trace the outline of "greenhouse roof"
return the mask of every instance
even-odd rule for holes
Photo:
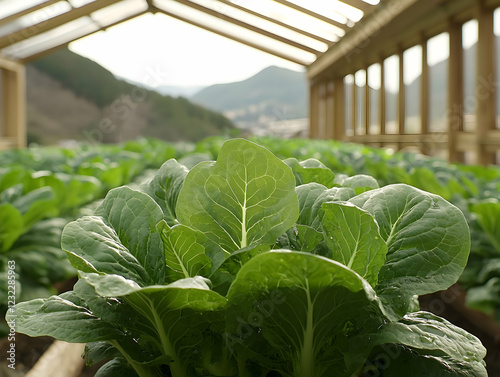
[[[0,0],[0,56],[26,62],[78,39],[149,12],[159,12],[301,65],[308,66],[345,36],[363,18],[391,0],[196,0]],[[406,4],[411,1],[399,1]]]

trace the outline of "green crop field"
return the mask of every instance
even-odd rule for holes
[[[484,360],[486,351],[477,338],[441,317],[419,309],[417,297],[450,288],[457,281],[466,292],[466,305],[500,322],[500,168],[458,165],[418,155],[328,141],[272,138],[236,139],[209,138],[194,144],[173,144],[149,138],[120,145],[83,146],[74,149],[42,148],[0,152],[0,279],[0,309],[8,317],[1,330],[6,337],[13,319],[17,331],[33,336],[47,335],[70,342],[87,343],[87,363],[108,359],[99,376],[254,376],[421,376],[487,376]],[[56,284],[79,276],[72,291],[59,294]]]

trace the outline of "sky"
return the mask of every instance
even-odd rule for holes
[[[202,87],[215,84],[239,81],[249,78],[268,66],[274,65],[299,71],[305,71],[304,67],[239,43],[160,13],[154,14],[149,13],[71,43],[69,47],[72,51],[95,61],[119,77],[145,84],[151,87],[156,87],[165,85]],[[449,42],[447,34],[443,34],[431,39],[428,45],[428,62],[430,66],[448,58]],[[405,52],[405,75],[404,80],[407,85],[421,74],[421,48],[417,46]],[[473,20],[464,25],[464,49],[477,42],[477,22]],[[397,90],[397,78],[387,76],[386,87]],[[500,34],[500,22],[495,22],[495,34]],[[370,81],[371,86],[376,87],[381,84]],[[397,60],[388,63],[393,65],[397,68]],[[495,20],[500,16],[496,11]],[[379,76],[374,72],[373,77]]]
[[[274,65],[299,71],[306,70],[301,66],[285,60],[159,13],[154,15],[149,13],[71,43],[69,47],[72,51],[95,61],[117,76],[145,84],[153,87],[165,85],[186,86],[207,86],[212,84],[239,81],[249,78],[268,66]]]

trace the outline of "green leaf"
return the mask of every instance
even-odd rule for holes
[[[312,182],[312,183],[305,184],[296,187],[296,193],[298,198],[299,204],[299,217],[297,221],[298,224],[307,225],[311,224],[311,212],[313,205],[318,198],[327,188],[321,184]]]
[[[360,174],[349,177],[345,177],[335,182],[344,187],[352,188],[356,193],[358,195],[362,193],[370,190],[379,188],[377,180],[369,175]]]
[[[121,356],[120,352],[112,345],[105,341],[100,341],[96,342],[90,342],[85,345],[85,361],[87,366],[91,366],[106,359],[110,359]]]
[[[164,356],[170,357],[170,367],[173,375],[184,376],[192,366],[186,361],[193,355],[201,340],[202,333],[215,323],[222,320],[220,311],[224,309],[227,303],[226,299],[208,288],[206,280],[200,277],[179,280],[166,286],[152,286],[141,288],[132,281],[116,275],[100,275],[91,273],[82,275],[82,279],[95,288],[96,293],[104,297],[122,297],[131,307],[135,321],[139,320],[144,327],[142,332],[154,337]]]
[[[351,188],[332,188],[326,190],[320,194],[312,205],[311,210],[309,224],[307,224],[320,231],[321,231],[323,211],[321,206],[325,203],[332,202],[346,201],[355,196],[355,191]]]
[[[477,217],[477,220],[481,227],[484,231],[488,239],[497,251],[500,254],[500,201],[489,199],[471,206],[471,211],[475,213]]]
[[[380,233],[388,247],[386,262],[380,271],[377,292],[385,298],[399,316],[406,314],[413,296],[425,294],[446,289],[457,281],[464,269],[469,253],[470,237],[467,223],[461,211],[440,197],[403,184],[396,184],[366,192],[348,201],[370,213],[376,220],[380,228]]]
[[[324,212],[323,221],[323,230],[326,244],[332,253],[331,258],[343,264],[356,272],[363,277],[373,286],[377,283],[379,271],[384,264],[387,252],[387,245],[380,235],[378,225],[373,217],[367,212],[347,202],[339,202],[337,203],[324,203],[322,207]]]
[[[205,233],[209,239],[217,243],[228,253],[238,250],[253,244],[273,244],[277,238],[294,224],[298,216],[298,203],[295,191],[295,179],[290,169],[281,161],[266,149],[246,140],[235,139],[226,142],[222,147],[216,162],[203,162],[195,166],[188,174],[178,198],[176,211],[179,222]]]
[[[166,222],[171,226],[175,224],[177,219],[175,211],[178,196],[187,174],[189,170],[185,166],[180,164],[174,159],[170,159],[163,164],[150,182],[143,187],[144,192],[151,196],[159,205],[163,211]]]
[[[151,278],[153,284],[162,284],[164,280],[165,267],[163,263],[157,263],[164,259],[163,244],[159,233],[155,227],[163,218],[163,212],[156,202],[149,196],[141,192],[133,190],[127,187],[121,187],[109,191],[102,203],[96,210],[95,214],[102,217],[106,223],[112,226],[118,236],[120,241],[145,269]]]
[[[10,187],[15,185],[20,182],[23,182],[30,174],[30,170],[20,166],[13,166],[6,168],[0,168],[0,192],[1,192]]]
[[[8,250],[23,232],[23,224],[24,226],[23,218],[21,214],[15,207],[7,203],[3,203],[5,204],[0,204],[0,251],[4,252]]]
[[[199,275],[204,276],[208,276],[212,265],[211,259],[207,256],[207,251],[204,245],[208,245],[208,238],[202,233],[180,224],[170,228],[166,222],[160,222],[158,226],[163,242],[164,247],[166,264],[168,268],[167,274],[170,281],[173,281],[184,278],[194,277]],[[225,259],[222,251],[222,262]]]
[[[56,296],[52,296],[46,299],[37,299],[26,302],[19,303],[15,306],[15,310],[9,311],[6,317],[7,321],[15,321],[15,330],[33,337],[38,336],[50,336],[63,341],[75,343],[83,343],[111,339],[115,339],[123,335],[122,333],[109,324],[94,316],[78,299],[72,292]]]
[[[131,253],[122,243],[115,230],[104,222],[101,217],[93,216],[85,216],[77,220],[68,224],[64,229],[61,242],[63,250],[67,253],[69,261],[77,270],[85,272],[96,272],[108,274],[117,274],[123,276],[136,282],[142,286],[147,285],[152,279],[145,269]]]
[[[423,354],[410,348],[395,344],[386,344],[375,348],[362,369],[357,373],[353,373],[349,377],[383,376],[386,377],[419,377],[423,376],[430,377],[488,377],[483,362],[464,362],[461,360],[455,360],[448,357],[442,356],[441,357]]]
[[[318,232],[313,228],[305,225],[297,224],[280,237],[278,239],[274,247],[276,249],[287,249],[295,251],[312,252],[318,245],[323,239],[322,233]]]
[[[228,293],[229,304],[227,321],[229,346],[258,363],[271,366],[290,375],[308,377],[323,376],[327,369],[334,367],[339,375],[345,375],[346,371],[343,359],[343,353],[351,337],[369,330],[375,331],[383,322],[384,318],[378,299],[369,284],[353,271],[335,261],[307,253],[293,252],[281,250],[264,253],[254,257],[241,268]],[[270,360],[281,360],[279,364]]]
[[[114,358],[102,366],[97,372],[94,377],[114,377],[118,376],[123,377],[137,377],[139,376],[128,363],[125,359],[121,358]]]
[[[18,209],[23,214],[24,229],[23,227],[24,232],[28,231],[34,224],[46,217],[57,215],[58,211],[55,205],[54,198],[55,198],[54,193],[50,187],[45,187],[31,191],[20,197],[11,204]]]
[[[377,346],[383,346],[384,352],[379,352],[379,357],[384,357],[386,360],[384,368],[392,376],[398,375],[394,372],[403,366],[396,360],[402,356],[404,361],[409,355],[401,354],[401,351],[387,346],[392,344],[401,345],[412,350],[414,355],[420,359],[424,365],[419,367],[419,374],[409,374],[416,376],[427,370],[434,376],[448,375],[443,373],[447,372],[454,376],[487,376],[482,359],[486,356],[486,350],[478,339],[464,330],[441,318],[431,313],[421,311],[408,314],[398,322],[390,322],[381,327],[375,334],[365,334],[353,342],[354,347],[363,348]],[[426,364],[425,359],[433,359],[432,363]],[[469,374],[471,369],[476,370],[476,374]],[[356,360],[354,352],[349,355]],[[362,355],[366,354],[363,349]]]
[[[335,175],[332,171],[319,161],[316,159],[311,158],[300,162],[295,158],[288,158],[282,161],[291,168],[296,179],[296,184],[297,186],[314,182],[321,184],[327,187],[332,187]]]
[[[466,300],[466,305],[471,308],[477,310],[481,311],[489,315],[494,315],[496,311],[500,305],[500,277],[495,277],[490,279],[483,285],[469,288],[467,291]]]

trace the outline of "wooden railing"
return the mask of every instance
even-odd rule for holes
[[[500,5],[500,0],[382,0],[380,9],[359,22],[351,32],[362,37],[354,38],[345,38],[345,42],[334,46],[309,67],[308,74],[310,82],[310,138],[329,138],[381,147],[391,147],[398,150],[411,149],[423,153],[447,158],[451,161],[488,165],[500,163],[500,123],[497,116],[500,112],[496,107],[498,84],[495,59],[496,55],[494,25],[494,12]],[[447,73],[446,104],[443,113],[444,126],[434,133],[429,126],[430,99],[432,94],[428,60],[428,40],[442,33],[447,33],[449,38]],[[408,119],[405,114],[409,98],[405,88],[405,52],[415,46],[420,46],[421,65],[419,94],[415,100],[420,102],[417,131],[408,129]],[[394,95],[396,111],[395,119],[388,119],[385,82],[388,74],[384,68],[384,61],[393,55],[399,58],[398,81],[399,91]],[[477,20],[476,71],[472,72],[464,67],[463,24],[473,19]],[[369,88],[369,67],[378,63],[378,89]],[[467,97],[464,93],[464,74],[474,75],[475,91]],[[367,83],[363,86],[351,84],[354,73],[363,70]],[[464,104],[468,98],[475,104],[474,115]],[[371,103],[371,92],[377,92],[378,104]],[[373,119],[371,108],[376,105],[377,120]],[[396,123],[396,135],[387,125]]]

